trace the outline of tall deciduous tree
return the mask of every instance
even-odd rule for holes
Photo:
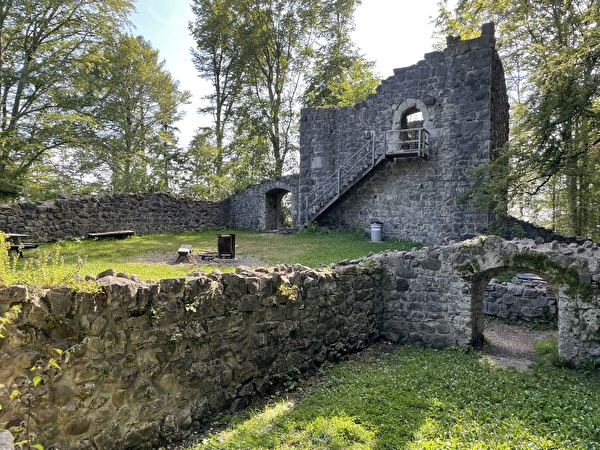
[[[213,135],[216,141],[210,156],[217,176],[220,177],[223,173],[225,139],[233,117],[235,105],[239,98],[242,88],[242,80],[246,63],[242,57],[242,47],[239,36],[240,18],[234,9],[238,0],[192,0],[192,10],[195,16],[195,20],[189,24],[189,30],[196,43],[196,48],[192,49],[192,56],[194,64],[200,76],[211,83],[213,91],[205,97],[209,102],[209,106],[200,110],[201,113],[211,113],[214,121]],[[192,143],[195,147],[201,142],[206,142],[206,130],[199,130],[198,139]]]
[[[2,0],[0,4],[0,196],[7,197],[18,195],[21,184],[34,164],[51,151],[69,144],[75,139],[74,125],[82,119],[78,106],[71,103],[74,75],[95,62],[100,43],[124,24],[133,8],[133,0]]]
[[[512,103],[512,132],[510,146],[504,155],[512,170],[503,177],[496,176],[492,166],[488,176],[480,177],[486,183],[505,183],[515,198],[551,199],[564,203],[551,205],[550,225],[563,233],[600,238],[597,216],[592,213],[600,208],[600,188],[595,172],[598,160],[598,144],[600,140],[599,105],[600,95],[600,4],[595,0],[459,0],[455,11],[445,10],[443,1],[439,22],[447,33],[471,36],[481,22],[493,20],[497,23],[500,51],[506,67]],[[559,207],[569,218],[557,220]]]
[[[174,124],[180,119],[179,106],[187,102],[190,96],[188,92],[179,92],[177,84],[159,59],[159,54],[144,38],[124,34],[116,36],[111,45],[107,45],[102,55],[102,61],[92,71],[89,81],[89,90],[83,103],[92,105],[87,112],[89,120],[81,126],[79,132],[82,142],[81,151],[90,157],[85,163],[98,175],[107,177],[106,188],[118,192],[136,192],[152,190],[169,190],[172,186],[168,183],[174,177],[170,167],[177,162],[178,152]],[[83,162],[84,157],[78,159]]]
[[[201,77],[208,79],[212,82],[214,90],[209,108],[215,118],[214,136],[216,152],[210,152],[221,176],[225,170],[242,177],[245,183],[257,181],[262,178],[281,175],[297,147],[297,130],[298,114],[307,77],[318,87],[334,73],[344,72],[345,77],[351,72],[351,82],[370,84],[372,76],[362,77],[371,68],[354,50],[345,33],[351,31],[352,15],[358,0],[268,0],[261,2],[246,0],[192,0],[196,20],[190,24],[190,30],[196,41],[197,48],[193,52],[194,61]],[[342,93],[343,98],[328,99],[326,103],[343,102],[349,98],[348,78],[339,77],[330,83],[331,89]],[[318,54],[321,68],[311,73],[310,68]],[[328,48],[334,35],[337,45]],[[333,63],[326,60],[330,57],[339,59]]]
[[[355,0],[336,0],[325,4],[321,16],[324,29],[320,32],[322,45],[315,51],[315,61],[307,76],[307,86],[303,100],[305,106],[314,107],[330,107],[349,106],[360,102],[366,99],[367,95],[374,92],[379,83],[379,79],[373,72],[374,63],[368,61],[361,55],[350,37],[351,33],[354,29],[354,13],[359,3]]]

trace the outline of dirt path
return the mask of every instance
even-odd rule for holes
[[[484,357],[501,367],[512,367],[522,371],[527,370],[528,366],[535,360],[535,354],[533,347],[534,342],[549,340],[557,335],[556,330],[538,330],[529,328],[527,325],[509,325],[497,320],[487,320],[485,326],[484,332],[485,342],[486,342],[482,350]]]

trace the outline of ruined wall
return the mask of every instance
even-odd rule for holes
[[[298,177],[294,175],[280,178],[276,180],[268,181],[255,185],[249,186],[230,198],[229,219],[230,227],[235,228],[259,230],[266,230],[277,229],[277,217],[280,197],[288,193],[291,193],[291,212],[294,225],[298,223]]]
[[[22,303],[25,311],[0,343],[0,404],[7,407],[10,393],[31,373],[28,368],[55,355],[51,348],[67,349],[81,342],[71,353],[69,363],[61,362],[63,372],[51,370],[45,373],[32,401],[31,426],[36,442],[47,448],[95,448],[104,450],[130,448],[154,448],[162,437],[184,437],[191,425],[210,421],[216,413],[234,410],[247,405],[252,397],[266,393],[324,362],[363,348],[379,337],[381,320],[380,269],[355,266],[340,267],[329,273],[300,267],[282,266],[269,270],[253,271],[240,269],[234,274],[200,274],[148,284],[135,277],[105,273],[98,279],[106,293],[98,296],[75,294],[67,289],[54,289],[37,298],[18,285],[0,290],[0,315],[13,303]],[[18,404],[7,410],[0,420],[10,427],[18,425],[28,416],[26,404]]]
[[[382,329],[387,339],[425,343],[439,346],[475,344],[482,342],[484,333],[484,293],[489,283],[496,275],[509,270],[535,273],[544,279],[556,294],[558,310],[558,335],[559,355],[566,360],[579,361],[590,359],[600,361],[600,245],[588,241],[582,244],[542,243],[531,240],[507,241],[495,236],[489,236],[443,246],[430,246],[414,252],[388,252],[373,256],[385,269],[383,292],[385,304]]]
[[[64,239],[85,237],[88,233],[132,229],[141,234],[168,232],[180,232],[199,229],[224,227],[229,225],[228,202],[216,202],[200,201],[171,194],[155,193],[145,194],[117,194],[98,196],[75,196],[40,202],[31,202],[0,206],[0,231],[29,234],[31,241],[46,242]]]
[[[529,322],[557,323],[557,295],[545,281],[530,281],[515,277],[509,282],[503,282],[493,279],[486,288],[483,299],[484,303],[484,314],[504,319]]]
[[[292,195],[292,223],[297,224],[297,204],[298,180],[295,175],[251,186],[221,202],[204,201],[165,193],[121,194],[61,197],[53,200],[0,205],[0,230],[9,233],[20,233],[30,235],[29,241],[42,243],[64,239],[85,237],[88,233],[132,229],[138,234],[192,231],[207,228],[229,228],[260,230],[276,228],[279,204],[276,200],[289,191]]]
[[[301,114],[300,161],[300,193],[301,201],[365,143],[366,132],[374,131],[376,135],[387,130],[392,130],[405,110],[417,105],[424,115],[424,128],[430,132],[430,155],[428,160],[417,158],[398,158],[379,168],[368,178],[318,219],[320,224],[340,227],[368,229],[372,221],[383,222],[383,236],[411,239],[430,244],[477,235],[487,228],[489,217],[457,202],[457,198],[472,184],[467,170],[490,160],[495,149],[502,146],[508,138],[508,104],[502,67],[496,51],[493,24],[483,26],[481,38],[465,41],[449,38],[445,51],[426,54],[423,60],[412,66],[394,70],[394,75],[385,80],[366,101],[353,107],[330,109],[304,109]]]
[[[269,269],[252,270],[239,268],[236,274],[192,274],[186,277],[147,284],[137,277],[108,272],[98,276],[105,293],[94,295],[75,294],[67,289],[54,289],[37,296],[18,286],[0,289],[0,315],[12,304],[22,304],[25,312],[0,341],[0,404],[7,405],[10,392],[32,375],[30,367],[55,355],[53,348],[66,349],[76,345],[62,371],[46,371],[32,398],[31,428],[46,449],[59,444],[64,449],[90,448],[94,449],[155,448],[160,439],[185,436],[191,426],[209,421],[217,413],[235,410],[301,372],[313,370],[323,362],[363,348],[379,338],[438,346],[466,345],[480,342],[484,334],[483,294],[490,280],[504,270],[532,271],[547,280],[557,294],[559,356],[571,361],[600,360],[600,245],[588,241],[583,244],[537,243],[532,240],[506,241],[494,235],[410,252],[389,251],[361,260],[320,270],[284,265]],[[1,420],[17,426],[28,415],[24,402],[7,410]]]

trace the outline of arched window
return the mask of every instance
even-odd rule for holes
[[[394,109],[392,128],[386,135],[386,156],[394,158],[399,157],[410,157],[417,156],[427,159],[429,156],[429,131],[425,128],[431,126],[431,118],[427,107],[423,101],[416,99],[406,99]]]

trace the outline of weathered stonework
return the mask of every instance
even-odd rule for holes
[[[88,233],[132,229],[141,234],[168,232],[180,232],[205,228],[216,228],[229,226],[229,202],[214,202],[200,201],[171,194],[149,193],[147,194],[118,194],[99,196],[79,196],[67,197],[41,202],[27,202],[0,206],[0,231],[29,234],[31,240],[38,242],[48,242],[63,239],[85,237]]]
[[[476,344],[482,342],[484,330],[484,312],[483,293],[493,277],[508,270],[536,273],[545,280],[557,295],[559,355],[566,360],[579,361],[590,359],[600,361],[600,246],[588,241],[582,245],[561,243],[537,243],[533,240],[507,241],[495,236],[488,236],[450,245],[427,247],[415,252],[391,252],[373,256],[386,268],[388,275],[384,290],[384,316],[382,330],[387,339],[425,343],[438,346]]]
[[[434,346],[468,345],[480,342],[484,333],[483,293],[491,278],[506,270],[534,272],[543,277],[557,291],[559,356],[571,361],[600,360],[600,247],[596,244],[537,244],[533,240],[509,241],[492,236],[407,252],[385,252],[357,261],[316,271],[297,265],[254,270],[241,268],[234,274],[191,274],[187,277],[147,284],[136,277],[106,272],[97,281],[103,285],[103,293],[95,296],[74,293],[62,287],[37,295],[18,285],[0,290],[0,315],[14,304],[23,304],[23,314],[0,342],[0,404],[7,405],[9,393],[31,374],[30,367],[55,355],[52,348],[66,349],[75,346],[61,372],[52,370],[44,374],[42,383],[33,391],[30,427],[45,448],[83,449],[155,448],[160,439],[185,436],[192,424],[208,422],[217,413],[244,407],[252,397],[262,395],[296,374],[313,370],[324,362],[361,349],[382,337],[398,342],[423,343]],[[10,425],[18,425],[29,413],[22,403],[9,409],[1,419]]]
[[[203,201],[165,193],[119,194],[96,196],[68,196],[42,202],[25,202],[0,206],[0,230],[9,233],[27,233],[32,241],[43,243],[64,239],[85,237],[89,233],[131,229],[140,234],[192,231],[207,228],[229,228],[261,230],[280,228],[281,199],[286,193],[291,193],[292,219],[296,224],[298,180],[295,175],[250,186],[221,202]]]
[[[353,107],[329,109],[304,109],[301,114],[300,131],[300,194],[301,208],[305,208],[307,197],[315,187],[322,183],[365,144],[365,139],[397,128],[403,114],[416,107],[423,115],[423,127],[430,133],[429,158],[399,158],[378,167],[317,219],[319,224],[345,228],[361,228],[367,230],[373,221],[383,222],[383,236],[411,239],[428,245],[478,235],[488,228],[488,216],[458,202],[457,198],[471,186],[470,169],[491,160],[508,139],[508,105],[502,65],[496,52],[493,24],[482,27],[482,37],[470,40],[449,39],[445,51],[426,54],[425,59],[412,66],[394,70],[394,75],[385,80],[366,101]]]
[[[75,346],[62,371],[50,370],[44,374],[42,384],[34,390],[31,412],[31,431],[45,448],[95,448],[99,449],[154,448],[162,437],[183,437],[192,424],[210,420],[216,414],[246,406],[251,397],[267,393],[289,378],[314,369],[323,362],[360,349],[379,338],[381,318],[380,269],[350,265],[331,272],[282,265],[269,270],[252,271],[241,268],[234,274],[193,274],[185,278],[165,280],[155,284],[142,282],[138,277],[106,273],[97,281],[104,286],[102,295],[93,296],[73,293],[67,289],[52,289],[39,298],[18,285],[0,290],[0,315],[13,303],[23,304],[23,313],[5,339],[0,339],[0,404],[8,406],[10,392],[18,387],[33,365],[56,355],[52,348],[67,349]],[[26,404],[16,404],[2,418],[10,427],[21,423],[28,415]]]
[[[545,281],[531,281],[520,279],[516,276],[509,282],[503,282],[493,279],[486,288],[483,298],[484,302],[484,314],[504,319],[519,321],[553,323],[557,323],[557,295]]]
[[[232,228],[237,228],[257,230],[274,230],[282,227],[280,210],[282,197],[290,193],[291,214],[293,224],[298,224],[298,177],[292,175],[250,186],[229,198],[229,223]]]

